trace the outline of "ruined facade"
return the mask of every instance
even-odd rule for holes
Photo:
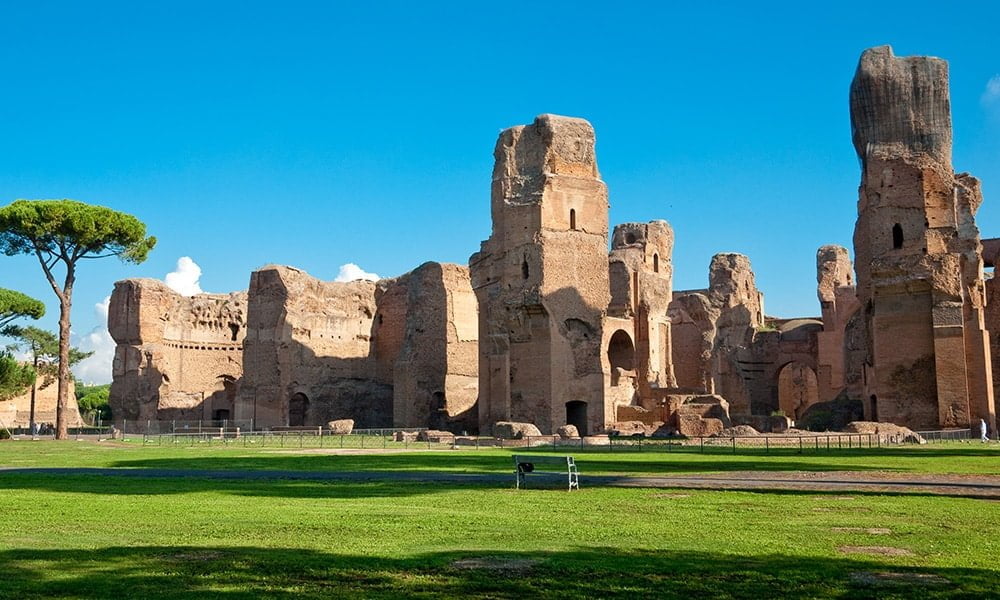
[[[597,169],[594,128],[582,119],[541,114],[532,124],[503,130],[495,146],[491,198],[492,231],[468,266],[427,263],[400,277],[380,281],[322,282],[292,267],[267,267],[252,274],[249,293],[182,298],[152,280],[118,282],[108,324],[118,344],[112,400],[117,416],[135,419],[234,417],[264,426],[306,426],[349,417],[360,427],[419,427],[489,433],[497,422],[530,422],[547,434],[569,424],[585,435],[613,430],[710,433],[736,422],[766,429],[772,416],[806,420],[810,412],[836,405],[839,412],[924,429],[967,427],[982,419],[995,426],[994,387],[1000,371],[1000,283],[983,275],[1000,260],[1000,239],[981,243],[974,217],[983,199],[978,179],[952,171],[947,65],[938,58],[898,58],[885,46],[863,53],[850,93],[853,140],[862,168],[852,266],[846,247],[822,246],[816,253],[818,317],[768,318],[748,256],[723,252],[711,258],[706,289],[672,290],[674,233],[667,221],[620,224],[609,234],[608,191]]]
[[[459,431],[474,430],[477,369],[477,316],[467,268],[455,265],[428,263],[401,277],[379,281],[323,282],[293,267],[271,266],[252,273],[249,291],[225,295],[202,294],[184,298],[157,280],[127,280],[116,283],[109,314],[109,328],[117,344],[111,402],[117,420],[141,421],[189,420],[251,422],[257,427],[316,426],[341,418],[353,419],[357,427],[434,427]]]
[[[238,383],[243,373],[242,348],[246,333],[247,297],[246,293],[206,294],[184,297],[155,279],[133,279],[117,282],[110,301],[108,321],[109,330],[117,345],[113,366],[113,379],[109,401],[116,420],[142,421],[157,420],[219,420],[235,418]]]
[[[668,308],[673,331],[672,358],[678,387],[696,393],[721,395],[728,400],[733,414],[750,414],[750,395],[747,388],[755,370],[753,362],[745,363],[737,357],[738,351],[751,345],[756,332],[764,323],[763,295],[757,288],[749,259],[744,255],[730,253],[713,256],[709,268],[709,288],[674,292]]]
[[[952,137],[947,62],[931,57],[895,57],[888,45],[868,50],[862,55],[851,89],[851,113],[854,147],[861,162],[862,174],[854,239],[858,298],[864,311],[868,357],[863,382],[866,413],[873,420],[886,420],[917,428],[967,427],[981,418],[994,422],[994,406],[989,341],[984,318],[986,303],[980,240],[974,217],[982,200],[977,180],[967,175],[955,175],[951,160]]]
[[[292,267],[267,267],[252,274],[250,289],[250,319],[244,361],[247,370],[240,396],[241,417],[266,426],[294,426],[319,425],[335,419],[353,418],[356,428],[427,427],[459,431],[474,430],[477,421],[472,413],[476,398],[477,350],[477,315],[467,269],[457,265],[428,263],[400,277],[378,281],[324,282]]]
[[[530,125],[505,130],[497,141],[491,200],[492,234],[470,261],[473,284],[479,304],[480,329],[479,416],[483,432],[502,421],[528,421],[548,433],[567,423],[583,434],[604,432],[621,420],[639,420],[653,427],[667,425],[679,404],[692,396],[679,389],[673,366],[672,323],[668,310],[672,292],[674,232],[665,220],[616,225],[608,247],[608,191],[597,170],[594,130],[585,120],[542,114]]]

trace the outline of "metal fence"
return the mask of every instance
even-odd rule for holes
[[[952,441],[957,441],[973,439],[979,439],[979,433],[971,429],[950,429],[946,430],[918,431],[916,432],[929,443]]]
[[[239,429],[243,431],[251,431],[254,427],[253,420],[159,420],[123,420],[116,421],[115,425],[118,430],[126,433],[138,435],[148,433],[156,434],[171,433],[200,433],[206,430],[231,429]]]
[[[112,433],[111,426],[94,426],[85,425],[77,427],[68,427],[67,430],[69,438],[74,439],[102,439],[111,437]],[[29,427],[13,427],[5,429],[10,433],[12,437],[21,438],[48,439],[55,439],[55,434],[54,430],[45,430],[45,433],[37,432],[33,437]]]
[[[167,446],[224,446],[302,449],[349,449],[366,450],[389,449],[529,449],[541,451],[648,452],[754,453],[786,452],[796,453],[881,448],[887,441],[877,434],[831,434],[784,436],[674,437],[655,438],[604,436],[589,436],[565,439],[558,436],[531,436],[514,439],[476,436],[420,435],[412,431],[374,430],[361,431],[350,434],[335,434],[321,428],[293,430],[245,432],[235,428],[203,428],[202,432],[142,433],[142,445]]]

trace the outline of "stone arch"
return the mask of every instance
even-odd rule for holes
[[[306,423],[306,418],[308,413],[309,403],[309,398],[303,393],[299,392],[292,395],[289,401],[288,410],[288,426],[304,426]]]
[[[618,376],[619,370],[624,371],[633,371],[635,368],[635,348],[632,339],[626,331],[622,330],[617,330],[612,335],[608,343],[607,354],[612,377],[612,385],[618,385]]]
[[[576,210],[571,208],[569,213],[570,225],[570,230],[577,230],[576,214]]]
[[[818,384],[815,371],[808,365],[797,361],[792,361],[783,366],[778,373],[778,407],[789,417],[794,419],[803,413],[805,409],[818,401]]]
[[[653,269],[654,273],[659,273],[659,258],[657,253],[653,253]]]

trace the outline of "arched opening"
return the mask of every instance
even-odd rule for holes
[[[448,415],[447,410],[445,394],[441,391],[435,391],[432,395],[428,425],[429,429],[442,430],[446,429]]]
[[[636,243],[637,239],[634,233],[629,232],[625,234],[625,243],[630,245]]]
[[[871,418],[870,419],[871,421],[878,422],[879,418],[878,419],[877,399],[876,395],[871,395],[870,398]]]
[[[583,436],[588,435],[587,420],[587,403],[583,401],[571,401],[566,403],[566,423],[577,428],[579,435]]]
[[[217,409],[213,411],[213,421],[217,422],[226,421],[230,419],[230,411],[227,409]]]
[[[904,239],[903,236],[903,231],[901,226],[898,222],[892,226],[893,249],[898,249],[902,248]]]
[[[306,417],[308,410],[309,401],[305,394],[300,393],[296,393],[289,399],[288,418],[288,426],[304,426],[306,423]]]
[[[621,371],[630,372],[634,370],[634,356],[635,354],[634,345],[628,333],[622,330],[618,330],[611,336],[607,350],[607,354],[611,371],[612,385],[618,385]]]
[[[569,220],[570,218],[570,230],[577,230],[576,219],[576,213],[575,209],[570,209]]]
[[[523,279],[529,279],[529,266],[526,257],[523,260],[521,267],[522,275]]]
[[[793,419],[797,418],[810,406],[818,401],[818,385],[816,375],[813,369],[804,363],[792,362],[783,366],[778,375],[778,399],[779,409],[788,417]]]
[[[660,272],[659,271],[659,261],[658,254],[654,253],[653,258],[653,271],[656,273]]]

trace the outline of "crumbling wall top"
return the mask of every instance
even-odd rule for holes
[[[838,287],[854,286],[853,270],[848,250],[842,246],[834,245],[824,245],[818,249],[816,262],[817,266],[817,291],[820,302],[830,302],[835,300],[835,292]]]
[[[574,176],[595,178],[599,177],[596,161],[594,128],[584,119],[547,114],[537,116],[531,125],[511,127],[500,134],[495,150],[494,180],[509,177],[534,177],[545,174]]]
[[[922,56],[894,57],[891,47],[886,45],[868,49],[862,54],[850,90],[850,104],[853,142],[858,155],[863,161],[873,150],[893,154],[921,153],[930,155],[939,161],[947,164],[951,164],[952,136],[947,62],[938,58]]]

